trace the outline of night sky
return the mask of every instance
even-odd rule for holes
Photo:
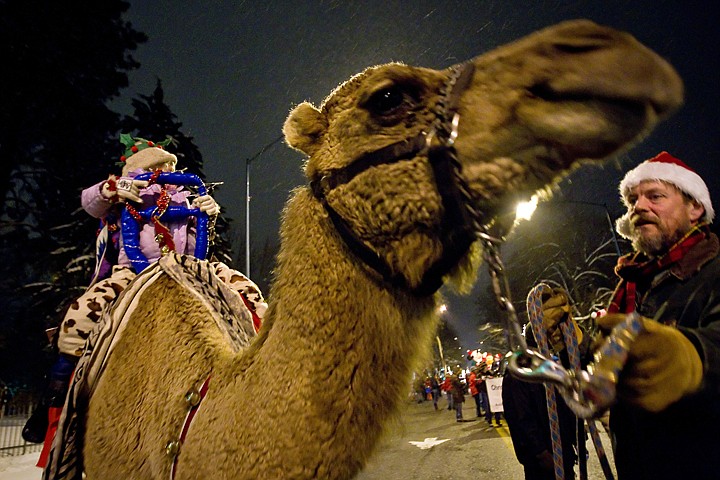
[[[147,34],[150,39],[133,54],[143,67],[130,75],[130,85],[114,107],[129,114],[131,97],[152,92],[157,78],[162,79],[166,101],[204,155],[207,180],[225,182],[215,196],[234,220],[237,236],[244,236],[245,214],[245,162],[278,139],[285,118],[292,107],[307,99],[317,105],[335,86],[368,66],[394,61],[440,69],[475,56],[541,28],[567,19],[585,18],[629,32],[672,63],[686,83],[686,105],[637,147],[601,168],[587,168],[575,173],[561,185],[561,195],[567,199],[607,203],[614,218],[622,212],[615,191],[623,172],[664,149],[688,162],[706,181],[717,206],[720,196],[717,161],[720,156],[717,17],[711,2],[586,0],[582,1],[423,1],[272,1],[268,2],[226,1],[203,2],[134,0],[126,17],[136,29]],[[305,182],[301,172],[302,156],[278,141],[251,163],[251,234],[253,247],[261,247],[267,237],[276,242],[281,209],[291,189]],[[463,348],[476,348],[476,328],[485,320],[478,317],[471,297],[461,300],[451,295],[448,314],[461,335]],[[244,269],[244,255],[239,251],[237,267]]]

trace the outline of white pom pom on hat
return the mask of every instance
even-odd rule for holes
[[[714,211],[707,186],[700,176],[681,160],[664,151],[656,156],[642,163],[626,174],[618,187],[621,195],[625,201],[630,190],[644,181],[653,180],[659,180],[672,184],[701,204],[705,209],[703,220],[710,224],[714,218]],[[625,238],[630,238],[630,211],[616,221],[616,231]]]

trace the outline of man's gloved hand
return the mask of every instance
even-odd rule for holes
[[[620,375],[618,389],[618,394],[621,399],[652,412],[660,412],[683,397],[696,391],[700,386],[703,375],[703,366],[699,355],[693,344],[677,329],[643,317],[644,328],[631,345],[627,363]],[[597,318],[600,329],[607,333],[616,325],[626,319],[626,315],[614,313]]]
[[[575,321],[570,314],[571,309],[567,293],[562,288],[553,288],[551,293],[544,293],[542,297],[542,302],[543,324],[547,333],[548,340],[550,348],[555,352],[559,352],[565,348],[562,331],[559,325],[564,322],[571,322],[578,340],[578,344],[582,342],[583,336],[582,332]]]
[[[197,208],[211,216],[218,215],[220,212],[220,207],[210,195],[204,195],[197,198],[192,202],[193,206]]]

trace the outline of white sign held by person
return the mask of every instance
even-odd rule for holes
[[[485,380],[487,384],[488,394],[491,412],[504,412],[502,397],[502,389],[503,377],[497,377],[493,378],[486,378]]]

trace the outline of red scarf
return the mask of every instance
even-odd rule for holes
[[[621,279],[608,309],[608,313],[633,313],[636,308],[636,296],[637,282],[646,279],[652,279],[656,274],[682,259],[690,249],[708,236],[708,230],[706,224],[699,224],[691,229],[686,235],[677,242],[662,256],[651,259],[639,252],[629,254],[619,258],[614,271]]]

